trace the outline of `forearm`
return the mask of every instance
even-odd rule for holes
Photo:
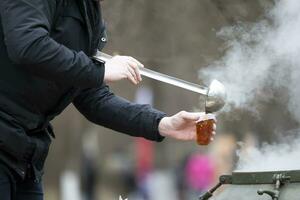
[[[100,86],[103,80],[104,72],[104,65],[95,65],[90,58],[82,52],[75,52],[58,43],[50,37],[53,16],[54,16],[56,5],[51,1],[37,0],[33,1],[17,0],[2,0],[0,6],[0,11],[3,31],[5,39],[6,48],[11,61],[17,64],[21,67],[30,72],[45,79],[51,80],[56,82],[67,83],[73,86],[84,88],[89,87],[95,87]]]
[[[96,89],[92,89],[84,91],[75,99],[74,104],[81,113],[89,120],[97,124],[132,136],[139,137],[143,137],[149,140],[158,141],[162,141],[163,137],[159,134],[158,127],[160,121],[166,114],[154,109],[150,105],[145,105],[135,104],[117,96],[110,92],[107,86],[104,87]]]

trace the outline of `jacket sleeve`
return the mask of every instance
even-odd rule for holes
[[[5,43],[10,59],[16,64],[17,64],[36,75],[52,81],[71,84],[75,86],[83,88],[100,86],[102,84],[104,75],[104,66],[96,64],[83,52],[75,52],[58,43],[49,36],[53,19],[55,15],[56,7],[56,0],[0,0],[0,11]]]
[[[108,86],[102,86],[102,87],[84,90],[77,96],[73,102],[77,109],[90,121],[103,126],[114,130],[120,132],[133,136],[138,137],[143,137],[147,139],[159,142],[165,139],[159,133],[158,129],[158,125],[161,119],[166,116],[166,114],[152,108],[148,105],[144,105],[132,103],[124,99],[114,95],[109,89]]]

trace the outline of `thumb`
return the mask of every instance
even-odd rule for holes
[[[216,123],[217,119],[216,121],[216,116],[213,114],[205,114],[201,116],[200,117],[197,121],[198,122],[208,120],[214,120]]]
[[[183,119],[187,120],[196,121],[200,119],[201,117],[202,119],[204,115],[205,117],[205,113],[203,112],[193,112],[193,113],[191,112],[181,111],[180,114]]]

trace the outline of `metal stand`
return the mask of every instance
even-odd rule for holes
[[[231,184],[232,182],[232,176],[230,175],[224,175],[219,178],[219,183],[211,189],[199,197],[199,200],[206,200],[210,199],[213,195],[214,192],[223,185],[226,184]]]
[[[257,191],[258,195],[262,195],[265,194],[269,195],[272,199],[273,200],[279,200],[280,190],[281,186],[283,185],[291,179],[291,177],[290,176],[286,176],[283,174],[275,174],[273,178],[273,180],[275,184],[274,190],[263,190],[261,189]]]

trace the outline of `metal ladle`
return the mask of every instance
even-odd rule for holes
[[[173,77],[154,71],[146,68],[140,67],[140,72],[143,76],[157,80],[166,83],[198,93],[206,96],[205,106],[205,110],[208,114],[209,113],[215,112],[219,110],[225,105],[226,97],[226,93],[225,88],[223,84],[216,80],[214,80],[210,83],[209,87],[203,86]],[[105,63],[106,62],[112,58],[112,56],[99,51],[98,51],[94,57],[93,58],[97,61]]]

